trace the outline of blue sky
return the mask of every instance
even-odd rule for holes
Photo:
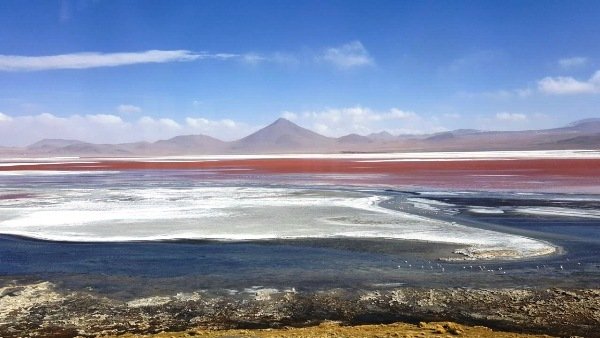
[[[0,145],[24,145],[46,137],[76,138],[97,142],[122,142],[145,139],[154,140],[181,134],[204,133],[224,139],[242,137],[281,116],[332,137],[354,132],[364,134],[386,130],[395,133],[424,133],[463,128],[516,130],[560,126],[578,119],[599,116],[600,94],[600,1],[229,1],[64,1],[3,1],[0,5]]]

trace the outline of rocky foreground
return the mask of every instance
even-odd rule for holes
[[[125,301],[81,291],[61,291],[48,281],[28,284],[16,283],[0,288],[0,337],[90,337],[129,334],[150,334],[164,332],[183,332],[175,335],[180,337],[222,331],[202,331],[202,329],[257,329],[313,326],[316,331],[324,321],[336,321],[344,325],[402,322],[412,323],[448,320],[468,325],[483,325],[498,330],[565,336],[600,337],[600,289],[475,289],[457,288],[439,289],[399,288],[376,291],[338,290],[304,293],[289,290],[255,289],[238,292],[211,293],[204,291],[146,298]],[[450,335],[453,329],[442,324],[422,324],[419,329],[436,330],[436,325]],[[473,328],[457,326],[455,334],[467,333]],[[340,335],[344,337],[345,326],[337,326]],[[318,336],[322,334],[315,332],[303,336]],[[357,336],[370,336],[366,332]],[[260,337],[255,330],[252,335]],[[435,325],[428,328],[423,325]]]

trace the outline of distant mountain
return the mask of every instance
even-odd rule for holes
[[[164,152],[168,153],[177,152],[182,154],[205,153],[218,153],[223,151],[226,149],[227,143],[212,137],[204,135],[182,135],[184,136],[179,136],[166,140],[161,140],[154,143],[151,148],[153,148],[158,152]]]
[[[116,144],[96,144],[77,140],[57,139],[45,139],[23,148],[0,147],[0,156],[140,156],[163,155],[226,154],[284,153],[387,152],[418,151],[467,151],[490,150],[533,150],[556,149],[600,149],[600,118],[587,119],[574,122],[564,127],[541,130],[507,131],[483,131],[468,129],[462,129],[426,135],[403,135],[395,136],[385,131],[368,135],[349,134],[338,138],[327,137],[301,127],[286,119],[280,118],[271,124],[239,140],[226,142],[204,135],[184,135],[154,142],[140,142]]]
[[[457,135],[463,135],[480,133],[481,132],[480,130],[472,129],[459,129],[451,131],[452,134]]]
[[[376,141],[390,141],[396,139],[397,137],[386,131],[382,131],[378,133],[372,133],[366,136],[370,139]]]
[[[599,145],[600,143],[600,133],[595,133],[597,134],[589,135],[579,136],[571,138],[565,139],[560,140],[556,142],[557,144],[568,145],[573,145],[578,147],[582,147],[583,144],[589,145],[590,144],[594,144]]]
[[[76,140],[60,139],[43,139],[28,146],[27,148],[30,149],[42,150],[45,149],[53,149],[58,148],[65,147],[77,144],[83,144],[84,142]]]
[[[483,131],[464,129],[432,135],[416,145],[424,150],[462,150],[466,151],[477,150],[535,150],[577,148],[582,149],[593,149],[600,148],[600,142],[596,142],[594,138],[589,136],[600,132],[600,119],[589,119],[576,122],[560,128],[536,130],[512,131]]]
[[[596,131],[600,132],[600,118],[590,118],[588,119],[587,119],[576,121],[568,125],[567,128],[582,131]]]
[[[279,118],[278,120],[248,136],[231,143],[230,150],[234,152],[249,152],[253,153],[260,152],[264,152],[268,153],[279,152],[325,151],[331,149],[334,143],[334,139],[318,134],[310,130],[301,127],[284,118]]]
[[[356,134],[350,134],[338,138],[336,139],[338,144],[351,144],[349,145],[366,144],[372,143],[375,141],[370,138],[369,137]]]
[[[450,142],[457,139],[461,138],[462,136],[476,134],[481,132],[473,129],[458,129],[456,130],[436,133],[429,135],[424,136],[423,139],[427,141],[434,142]]]
[[[433,135],[426,137],[425,140],[430,141],[447,141],[452,140],[456,138],[455,134],[451,132],[440,132],[442,133],[437,133]]]
[[[52,139],[45,139],[28,146],[25,150],[31,153],[42,155],[67,155],[71,154],[91,156],[108,155],[137,156],[144,155],[195,154],[208,154],[220,153],[226,150],[227,143],[205,135],[184,135],[165,140],[161,140],[153,143],[147,142],[142,142],[115,144],[96,144],[74,140]]]

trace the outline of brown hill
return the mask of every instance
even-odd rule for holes
[[[600,149],[600,119],[596,118],[577,121],[564,127],[542,130],[508,131],[483,131],[464,129],[426,135],[392,135],[387,132],[382,132],[366,136],[351,134],[337,138],[327,137],[297,125],[287,119],[281,118],[271,124],[241,139],[230,142],[225,142],[206,135],[184,135],[154,142],[140,142],[117,144],[96,144],[77,140],[55,139],[45,139],[23,148],[0,147],[0,155],[5,156],[17,155],[34,156],[138,156],[161,155],[291,153],[382,152],[427,151],[473,151],[496,150],[536,150],[559,149]]]
[[[308,152],[331,151],[334,147],[335,140],[331,138],[318,134],[310,130],[301,127],[284,118],[279,118],[278,120],[254,133],[239,140],[232,142],[229,148],[229,152],[240,153],[263,153],[286,152]]]

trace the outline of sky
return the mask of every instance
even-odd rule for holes
[[[513,130],[559,127],[583,118],[600,117],[600,1],[285,1],[105,1],[101,0],[25,1],[2,0],[0,10],[0,146],[23,146],[45,138],[63,138],[108,143],[163,139],[184,134],[205,134],[226,140],[238,139],[281,117],[328,136],[340,136],[351,133],[366,134],[385,130],[394,134],[422,134],[456,129]]]

